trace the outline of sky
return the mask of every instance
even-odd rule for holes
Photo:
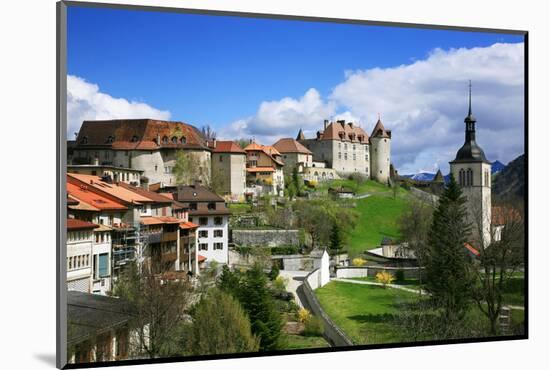
[[[387,128],[392,130],[392,161],[401,174],[442,171],[448,173],[449,164],[464,141],[464,121],[468,108],[468,81],[472,79],[472,108],[477,120],[477,140],[489,159],[506,163],[523,153],[524,95],[524,57],[523,36],[504,34],[281,20],[127,10],[83,8],[70,6],[68,10],[67,67],[68,137],[73,139],[83,120],[127,118],[154,118],[181,121],[200,127],[210,124],[221,139],[255,138],[259,143],[272,144],[281,137],[295,137],[301,127],[309,138],[322,128],[324,119],[346,119],[362,126],[369,135],[379,115]]]

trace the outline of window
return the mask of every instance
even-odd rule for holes
[[[356,145],[353,145],[352,148],[354,150],[356,150]]]
[[[97,280],[97,263],[98,255],[94,255],[93,258],[93,263],[92,267],[93,271],[93,279],[96,280]]]
[[[347,154],[348,153],[344,153],[344,160],[347,160],[348,159]]]
[[[131,141],[132,142],[136,142],[138,141],[138,137],[139,136],[136,135],[132,136]]]
[[[471,169],[468,169],[466,173],[467,173],[467,177],[466,182],[468,183],[465,185],[469,186],[472,186],[473,184],[473,173]]]
[[[206,217],[199,217],[199,225],[204,226],[208,224],[208,218]]]
[[[218,230],[214,230],[214,237],[223,237],[223,229],[216,229]]]
[[[183,135],[180,139],[180,141],[182,144],[186,144],[186,139]]]
[[[129,152],[127,151],[125,151],[125,156],[128,156],[129,154]]]
[[[208,230],[199,230],[199,237],[202,238],[207,238],[208,236]]]
[[[459,184],[460,186],[464,186],[465,184],[465,179],[464,181],[465,176],[465,172],[464,169],[460,169],[459,172]]]
[[[86,144],[88,143],[88,139],[85,135],[80,141],[80,144]]]
[[[199,246],[199,250],[206,250],[204,251],[208,250],[208,244],[206,243],[200,243]]]
[[[217,225],[222,225],[223,223],[223,217],[218,217],[220,216],[214,218],[214,224]]]
[[[159,171],[158,170],[158,165],[155,165],[155,172]]]
[[[178,141],[177,137],[173,136],[171,140],[173,144],[177,144],[178,142]]]
[[[223,160],[223,155],[220,155],[219,158],[219,162],[222,162]]]
[[[108,253],[102,253],[104,254],[99,254],[98,271],[99,276],[100,278],[109,276],[109,257]]]
[[[354,152],[353,157],[354,162],[356,159],[356,155]]]
[[[213,202],[210,203],[209,202],[207,206],[208,210],[215,210],[216,208],[216,204]]]
[[[217,242],[219,243],[214,243],[214,250],[223,250],[223,243]]]
[[[342,154],[340,151],[338,154],[338,158],[341,159],[342,158]]]
[[[162,139],[162,143],[164,144],[168,144],[168,140],[169,141],[167,136],[164,136]]]
[[[73,257],[69,257],[68,260],[68,269],[70,270],[72,269],[73,261]]]
[[[195,202],[193,202],[189,204],[189,209],[192,210],[196,211],[197,209],[197,203]]]

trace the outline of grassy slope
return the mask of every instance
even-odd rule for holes
[[[308,337],[300,335],[282,334],[282,343],[280,347],[281,350],[290,349],[318,348],[330,347],[328,343],[323,337],[314,336]]]
[[[340,180],[335,180],[326,182],[322,182],[317,186],[317,190],[324,193],[328,192],[328,187],[343,187],[350,188],[358,194],[372,193],[385,192],[390,190],[387,186],[372,180],[368,180],[363,182],[359,184],[353,180],[345,179]]]
[[[417,298],[415,294],[395,289],[384,289],[378,286],[373,286],[336,282],[332,282],[316,290],[316,294],[327,314],[358,344],[390,343],[400,341],[399,334],[399,329],[393,322],[392,314],[398,312],[397,303],[411,302]]]
[[[407,203],[407,192],[401,188],[399,195],[394,199],[390,192],[386,194],[374,195],[367,198],[357,200],[357,210],[359,214],[359,218],[356,226],[351,233],[348,244],[348,251],[352,257],[364,251],[378,247],[383,237],[399,238],[398,219],[405,210]]]

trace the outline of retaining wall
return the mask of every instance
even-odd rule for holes
[[[389,267],[379,266],[357,267],[353,266],[345,267],[338,266],[336,269],[336,277],[339,278],[371,277],[375,277],[377,273],[382,271],[386,271],[390,272],[395,275],[398,270],[402,270],[404,273],[404,278],[411,279],[419,279],[419,271],[422,271],[417,267]]]
[[[264,230],[258,229],[259,230],[250,229],[252,230],[244,229],[232,229],[232,239],[233,243],[243,246],[268,246],[297,245],[299,244],[299,230],[269,229]]]
[[[306,276],[303,283],[299,288],[304,298],[302,301],[313,314],[323,321],[324,329],[324,337],[334,346],[352,346],[353,344],[352,340],[334,323],[321,307],[320,303],[315,295],[314,290],[321,286],[321,282],[320,269],[316,269]]]

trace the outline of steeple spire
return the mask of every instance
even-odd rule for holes
[[[468,116],[471,116],[472,115],[471,102],[471,80],[469,80],[469,107]]]

